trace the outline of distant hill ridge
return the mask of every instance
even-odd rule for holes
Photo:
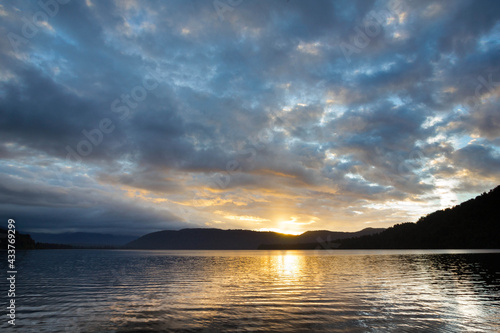
[[[30,233],[31,237],[40,243],[63,244],[79,247],[97,247],[101,246],[120,247],[137,238],[137,236],[128,236],[97,233],[85,232],[69,232],[65,233],[54,234],[42,233]]]
[[[268,232],[245,230],[228,230],[216,229],[194,228],[195,229],[168,230],[151,233],[143,236],[127,244],[124,248],[135,249],[196,249],[215,250],[244,249],[249,250],[261,248],[266,244],[278,244],[288,248],[293,248],[298,246],[298,244],[310,243],[319,244],[318,239],[332,240],[333,239],[342,239],[353,237],[378,233],[385,229],[379,228],[367,228],[357,232],[308,231],[300,235],[288,235],[275,232]]]
[[[376,229],[368,228],[355,233],[323,231],[310,231],[297,236],[287,235],[271,232],[261,232],[245,230],[197,229],[184,229],[177,231],[162,231],[149,234],[127,244],[126,248],[137,249],[292,249],[338,248],[343,249],[434,249],[487,248],[496,249],[500,248],[500,185],[490,191],[460,204],[455,207],[437,211],[419,219],[417,223],[409,222],[395,225],[387,229]]]
[[[167,230],[147,234],[126,244],[124,248],[135,249],[302,249],[327,249],[331,248],[350,249],[416,249],[479,248],[500,249],[500,185],[490,191],[454,207],[437,211],[419,219],[417,223],[409,222],[395,225],[387,229],[367,228],[357,232],[309,231],[297,236],[281,234],[274,232],[262,232],[246,230],[197,229]],[[84,247],[96,247],[88,243],[102,243],[98,247],[113,247],[125,241],[128,236],[118,236],[103,234],[81,233],[70,233],[55,235],[48,235],[35,234],[37,243],[28,235],[16,233],[16,249],[52,248],[69,248],[73,246],[61,244],[77,243]],[[7,230],[0,227],[0,249],[7,249]],[[44,239],[39,236],[54,237],[53,239]],[[47,240],[52,244],[42,243]],[[53,244],[54,240],[59,244]]]
[[[500,185],[490,191],[458,205],[452,208],[437,211],[419,219],[417,223],[405,223],[395,225],[376,235],[363,236],[358,238],[344,239],[341,243],[340,248],[351,249],[454,249],[473,249],[500,249]]]

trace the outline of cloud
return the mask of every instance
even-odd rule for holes
[[[0,125],[1,215],[18,214],[27,229],[131,231],[213,225],[238,228],[254,228],[257,221],[269,228],[286,228],[279,223],[297,218],[296,228],[351,230],[405,221],[446,205],[440,194],[453,191],[463,200],[499,184],[498,166],[499,128],[498,105],[500,6],[494,1],[330,1],[310,3],[294,0],[269,2],[244,2],[219,16],[212,3],[200,1],[100,2],[72,2],[60,6],[58,13],[37,25],[31,20],[40,7],[37,3],[4,4],[0,34],[14,33],[23,38],[21,44],[11,44],[8,38],[0,39]],[[235,217],[255,217],[254,221],[241,219],[222,219],[217,209]],[[37,29],[33,36],[25,36],[27,21]],[[348,57],[340,45],[356,47]]]
[[[452,157],[455,164],[463,167],[477,175],[493,177],[500,175],[500,153],[492,147],[476,144],[471,144],[454,152],[453,157]]]

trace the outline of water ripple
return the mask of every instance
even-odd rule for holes
[[[500,332],[500,253],[442,253],[429,251],[397,252],[274,251],[196,251],[116,251],[66,250],[62,251],[30,251],[25,254],[19,268],[16,294],[17,316],[16,328],[24,332],[128,332],[158,331],[175,332],[303,332],[307,331],[320,332]],[[8,328],[5,320],[0,325],[1,330]],[[6,291],[7,283],[1,280],[0,285]]]

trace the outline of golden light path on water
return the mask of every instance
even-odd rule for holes
[[[18,327],[25,333],[35,326],[38,331],[48,328],[53,332],[63,332],[70,328],[78,332],[134,332],[138,331],[211,332],[255,331],[266,332],[398,332],[411,330],[439,332],[496,332],[500,330],[500,253],[481,253],[470,251],[267,251],[112,251],[82,250],[52,251],[27,252],[23,260],[23,271],[19,276],[19,296],[16,300],[20,317]]]

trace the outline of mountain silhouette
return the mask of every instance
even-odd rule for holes
[[[419,219],[418,223],[404,223],[395,225],[378,234],[342,240],[339,248],[350,249],[436,249],[483,248],[496,249],[500,248],[500,185],[489,192],[476,197],[452,208],[437,211]]]
[[[185,229],[176,231],[172,230],[168,230],[151,233],[143,236],[127,244],[124,248],[135,249],[197,249],[228,250],[245,249],[250,250],[272,248],[299,248],[305,244],[313,244],[318,247],[320,240],[342,239],[381,232],[385,229],[368,228],[358,232],[309,231],[297,236],[293,235],[288,235],[275,232],[265,232],[246,230],[230,230],[199,228]]]
[[[436,211],[420,219],[415,223],[409,222],[395,225],[387,229],[380,229],[368,228],[354,233],[323,231],[310,231],[298,236],[286,235],[273,232],[261,232],[245,230],[191,229],[185,229],[177,231],[162,231],[149,234],[127,244],[125,248],[138,249],[330,249],[334,248],[345,249],[441,249],[500,248],[500,190],[500,185],[494,189],[454,207]]]
[[[483,248],[496,249],[500,248],[500,185],[490,191],[451,208],[439,210],[419,219],[416,223],[408,222],[395,225],[387,229],[379,228],[367,228],[357,232],[308,231],[300,235],[288,235],[275,232],[263,232],[247,230],[230,230],[197,228],[193,229],[169,230],[150,233],[131,241],[135,237],[88,233],[67,233],[55,235],[41,234],[32,234],[37,243],[27,234],[16,233],[16,249],[91,247],[123,247],[129,249],[218,249],[222,250],[239,249],[376,249],[457,249]],[[0,227],[0,248],[4,250],[7,246],[7,230]]]
[[[120,247],[137,238],[137,236],[116,235],[99,233],[81,232],[68,232],[66,233],[53,234],[45,233],[30,233],[31,237],[40,243],[61,244],[79,247],[101,247],[105,246],[112,247]]]
[[[31,249],[35,249],[36,244],[34,240],[32,239],[30,235],[18,233],[16,229],[15,236],[15,243],[10,245],[14,245],[16,249],[20,250]],[[5,251],[8,247],[8,229],[2,228],[0,226],[0,249]]]

